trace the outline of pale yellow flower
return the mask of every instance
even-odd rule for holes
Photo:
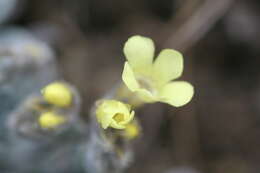
[[[42,113],[39,117],[38,122],[41,127],[45,129],[49,129],[54,128],[66,122],[66,121],[65,117],[64,117],[53,112],[44,112],[46,113]]]
[[[100,124],[101,124],[102,128],[106,129],[106,128],[110,127],[118,129],[124,129],[129,122],[131,122],[134,116],[134,111],[131,111],[130,106],[119,101],[113,100],[103,100],[97,105],[96,114],[97,119]]]
[[[61,82],[54,82],[48,85],[42,90],[42,94],[44,98],[48,103],[61,107],[67,107],[71,105],[72,99],[72,93],[69,87],[65,84]]]
[[[186,104],[190,101],[193,96],[194,92],[194,88],[190,83],[183,81],[171,81],[180,77],[183,71],[183,58],[181,53],[175,50],[171,49],[165,49],[161,51],[157,58],[153,62],[154,54],[154,45],[153,41],[149,38],[144,37],[140,36],[133,36],[126,41],[124,48],[124,53],[127,59],[127,62],[125,62],[122,78],[129,90],[137,94],[141,100],[148,103],[157,102],[157,101],[167,103],[173,106],[178,107],[182,106]]]

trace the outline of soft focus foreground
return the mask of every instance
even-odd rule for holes
[[[259,42],[258,37],[260,29],[259,18],[260,3],[255,0],[248,1],[236,0],[131,0],[112,0],[108,1],[96,0],[55,1],[49,0],[0,0],[0,151],[0,173],[28,173],[32,172],[53,173],[85,173],[122,172],[181,173],[259,173],[260,152],[259,145],[260,99]],[[183,54],[185,69],[179,81],[188,81],[195,87],[195,93],[191,102],[179,109],[167,104],[159,103],[142,105],[133,98],[136,105],[132,104],[137,121],[122,126],[122,116],[132,118],[130,111],[121,111],[112,120],[119,123],[110,126],[125,128],[124,131],[110,128],[103,130],[95,119],[95,109],[104,101],[116,98],[115,88],[120,87],[125,58],[123,50],[124,44],[131,35],[141,35],[151,38],[155,44],[155,57],[165,48],[178,50]],[[43,87],[57,80],[59,85],[48,91]],[[57,87],[60,93],[55,92]]]

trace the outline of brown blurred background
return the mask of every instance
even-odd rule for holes
[[[174,48],[184,53],[185,63],[185,71],[181,79],[189,81],[195,86],[196,93],[192,102],[185,106],[177,109],[163,104],[147,105],[138,111],[143,127],[142,137],[137,140],[135,146],[136,160],[128,171],[130,173],[148,172],[153,173],[216,173],[258,173],[260,169],[260,71],[259,66],[260,44],[260,2],[256,0],[135,0],[41,0],[28,0],[17,3],[13,16],[1,26],[17,25],[27,28],[49,43],[55,48],[62,73],[65,79],[79,88],[83,96],[84,106],[83,112],[87,112],[95,100],[103,95],[114,86],[116,82],[120,81],[124,58],[122,48],[128,37],[138,34],[153,38],[156,45],[156,54],[163,48]]]

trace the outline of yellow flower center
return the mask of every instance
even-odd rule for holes
[[[122,113],[118,113],[114,115],[113,118],[117,123],[119,123],[123,121],[124,121],[124,115]]]

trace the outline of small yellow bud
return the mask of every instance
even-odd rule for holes
[[[113,100],[103,100],[97,107],[96,112],[96,116],[98,121],[104,129],[110,127],[118,129],[123,129],[125,128],[127,124],[131,122],[134,116],[134,111],[131,111],[130,106],[119,101]]]
[[[72,101],[72,94],[70,89],[64,84],[60,82],[55,82],[48,85],[42,90],[42,94],[45,100],[50,103],[57,106],[64,107],[70,106],[70,105]]]
[[[66,120],[63,116],[55,114],[54,112],[46,112],[42,114],[41,114],[38,120],[38,122],[41,127],[46,129],[55,128],[55,127],[60,125],[66,122]]]
[[[122,134],[126,139],[130,140],[136,138],[138,135],[139,137],[140,132],[140,128],[138,124],[136,123],[131,123],[127,125],[126,126],[126,127],[123,132]]]

